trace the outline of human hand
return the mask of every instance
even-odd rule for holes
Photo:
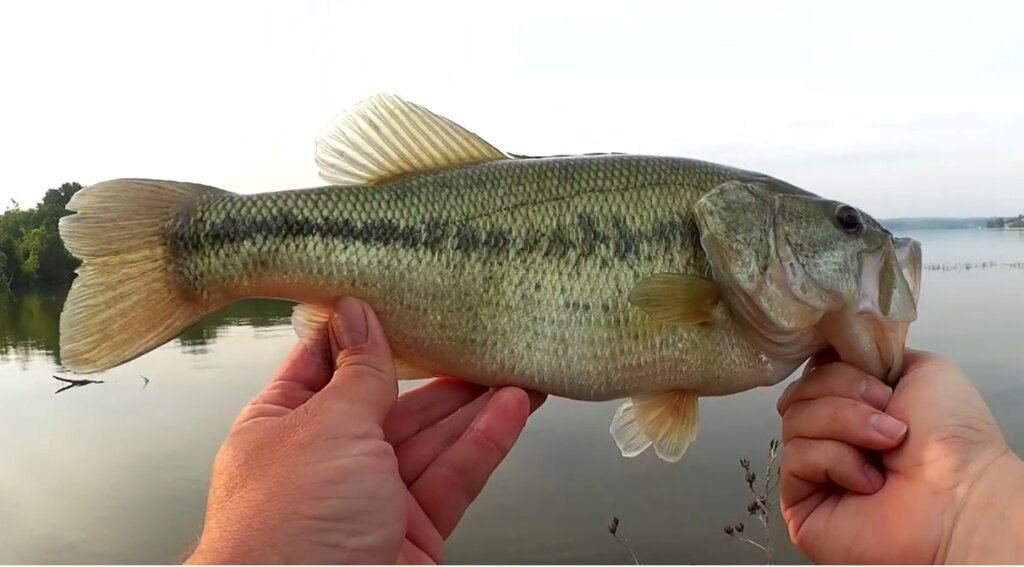
[[[802,377],[787,388],[778,401],[783,433],[780,491],[781,510],[794,544],[817,563],[965,563],[1020,562],[1024,557],[1019,542],[1024,530],[1018,499],[1024,484],[1024,465],[1009,449],[984,401],[963,374],[948,361],[927,352],[907,351],[905,371],[894,393],[888,386],[847,364],[835,361],[834,351],[813,359]]]
[[[289,354],[266,387],[238,414],[214,461],[203,533],[188,563],[440,563],[443,553],[443,543],[518,437],[528,417],[546,397],[512,387],[495,391],[447,378],[437,379],[399,397],[393,361],[386,339],[373,311],[360,301],[348,297],[339,302],[331,319],[331,353],[314,353],[298,344]]]

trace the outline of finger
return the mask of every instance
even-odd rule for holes
[[[780,397],[777,403],[777,412],[782,416],[793,403],[829,396],[835,396],[862,401],[875,408],[882,410],[886,408],[892,396],[892,389],[884,383],[852,366],[841,362],[832,362],[816,368],[790,385]]]
[[[396,454],[402,479],[408,484],[414,483],[428,466],[460,439],[481,413],[485,409],[496,391],[490,390],[458,409],[450,415],[411,437],[396,447]],[[528,415],[534,412],[546,401],[546,395],[531,391],[527,391],[529,402]]]
[[[432,564],[441,565],[443,560],[444,540],[437,532],[431,520],[422,509],[419,503],[410,493],[406,491],[407,528],[406,539],[429,558]]]
[[[312,392],[316,392],[323,388],[329,381],[333,372],[333,367],[327,352],[314,352],[300,342],[297,343],[290,349],[272,376],[268,385],[277,382],[288,382],[296,384]]]
[[[496,392],[489,390],[467,404],[459,408],[449,416],[395,447],[401,477],[407,485],[411,485],[422,475],[423,471],[458,440],[474,422]]]
[[[314,410],[333,416],[358,419],[364,417],[374,424],[383,425],[389,411],[397,398],[398,386],[392,355],[383,330],[376,316],[367,304],[352,297],[346,297],[338,301],[332,314],[328,329],[329,339],[335,363],[335,370],[330,381],[309,403],[316,404]]]
[[[807,376],[817,368],[826,364],[839,360],[838,353],[830,346],[813,354],[806,362],[798,379],[791,381],[783,391],[779,398],[780,402],[789,395],[790,391],[794,389],[799,384],[801,380]],[[777,405],[777,411],[782,406]],[[780,416],[783,411],[779,410]]]
[[[304,403],[330,379],[331,374],[326,357],[319,357],[297,343],[287,354],[265,387],[251,399],[234,420],[235,426],[259,417],[279,417],[287,414]]]
[[[892,449],[901,442],[907,430],[907,424],[860,401],[834,396],[827,397],[797,402],[789,407],[783,417],[782,424],[783,442],[796,438],[831,439],[865,449],[880,450]]]
[[[529,398],[523,390],[516,388],[503,388],[495,393],[485,408],[457,442],[438,457],[409,489],[434,524],[443,538],[447,538],[455,527],[467,508],[478,495],[492,473],[508,453],[525,425],[529,411]]]
[[[486,387],[451,378],[442,377],[432,380],[424,385],[406,392],[401,395],[392,408],[384,424],[385,439],[391,444],[397,446],[432,425],[442,420],[488,391]]]
[[[955,365],[949,360],[932,352],[907,348],[904,353],[904,369],[903,374],[905,375],[913,371],[920,371],[921,367],[934,366],[942,366],[947,368],[955,368]]]
[[[884,478],[880,472],[869,463],[865,455],[850,445],[836,441],[795,438],[784,444],[784,449],[781,459],[779,493],[783,507],[788,508],[796,505],[823,487],[833,484],[847,490],[861,494],[873,494],[884,485]]]

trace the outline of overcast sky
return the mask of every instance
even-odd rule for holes
[[[1024,2],[865,2],[526,2],[310,2],[294,1],[48,2],[30,1],[0,3],[0,211],[12,197],[27,206],[64,181],[92,182],[130,176],[196,181],[243,193],[320,185],[313,159],[313,137],[337,112],[377,91],[392,92],[453,119],[504,150],[532,154],[613,151],[684,156],[720,162],[777,176],[811,191],[859,206],[876,216],[997,215],[1024,211]]]

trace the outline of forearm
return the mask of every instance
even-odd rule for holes
[[[967,501],[958,516],[945,549],[936,559],[947,564],[1024,564],[1024,463],[1014,454],[1008,453],[994,464],[972,489]]]

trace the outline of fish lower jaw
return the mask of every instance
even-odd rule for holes
[[[870,315],[850,310],[828,314],[822,321],[820,326],[823,334],[842,360],[859,368],[866,373],[893,386],[902,371],[902,364],[906,333],[908,325],[904,323],[882,321]]]

